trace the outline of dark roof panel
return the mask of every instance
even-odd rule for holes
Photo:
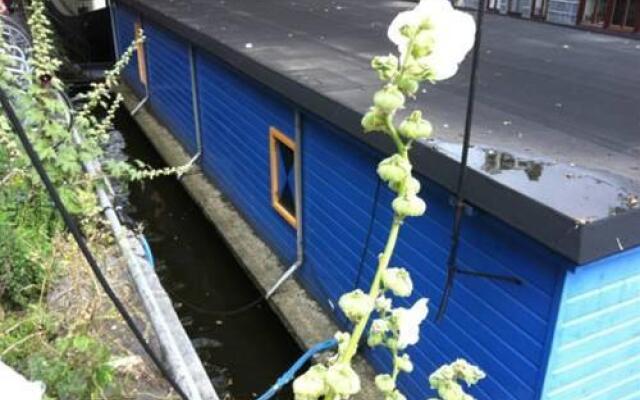
[[[500,16],[487,15],[480,65],[470,173],[467,195],[470,201],[577,262],[582,263],[640,243],[640,210],[637,196],[640,186],[640,41]],[[384,151],[392,149],[384,137],[377,135],[362,135],[358,120],[371,103],[371,96],[380,85],[369,65],[371,56],[394,51],[386,36],[386,28],[396,13],[410,6],[411,2],[380,0],[347,0],[333,1],[303,0],[282,1],[276,0],[120,0],[224,59],[228,63],[270,87],[301,106]],[[412,107],[423,109],[435,125],[437,139],[417,148],[413,158],[422,174],[451,189],[457,173],[470,63],[466,60],[457,76],[434,86],[429,85]]]

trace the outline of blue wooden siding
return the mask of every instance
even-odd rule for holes
[[[543,399],[548,400],[623,400],[640,399],[640,247],[587,265],[567,275],[552,348]]]
[[[258,233],[277,253],[286,264],[295,260],[295,229],[279,216],[271,206],[269,155],[269,129],[272,125],[290,137],[294,136],[294,117],[292,108],[259,85],[233,72],[219,61],[196,50],[196,64],[201,119],[203,153],[202,162],[205,173],[217,183],[221,189],[244,215]]]
[[[168,127],[192,156],[197,150],[197,145],[193,109],[191,71],[189,55],[189,44],[162,28],[150,23],[145,23],[145,33],[147,37],[146,48],[150,97],[149,100],[154,114]]]
[[[119,5],[115,9],[116,29],[118,45],[118,55],[121,55],[129,46],[133,41],[135,37],[135,24],[138,19],[138,15],[133,10]],[[133,56],[123,72],[123,78],[133,89],[138,96],[144,95],[145,91],[144,86],[140,81],[138,73],[138,58],[135,52]]]
[[[403,228],[393,264],[408,267],[415,279],[416,293],[405,305],[411,304],[419,297],[431,298],[431,318],[425,326],[420,344],[410,352],[417,366],[415,373],[402,378],[401,383],[411,399],[421,399],[428,395],[426,376],[442,364],[462,356],[482,366],[489,376],[473,393],[480,399],[534,399],[538,397],[538,386],[546,364],[546,342],[554,313],[554,298],[566,264],[549,251],[488,215],[478,211],[466,220],[460,253],[461,265],[468,269],[519,276],[525,283],[520,286],[461,276],[457,281],[446,317],[441,324],[435,324],[433,319],[445,278],[445,266],[450,236],[450,225],[453,218],[449,192],[423,179],[423,193],[429,204],[428,217],[408,220]],[[353,288],[376,187],[375,164],[381,156],[354,138],[313,117],[304,119],[303,157],[304,163],[304,216],[306,263],[300,273],[305,283],[324,287],[315,291],[326,304],[335,304],[340,294]],[[365,286],[372,278],[378,253],[382,249],[392,215],[389,206],[393,194],[385,188],[380,197],[374,231],[361,286]],[[370,352],[375,366],[382,370],[389,369],[386,354],[379,352]],[[335,311],[336,317],[344,324],[344,319]]]

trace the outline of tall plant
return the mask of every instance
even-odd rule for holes
[[[64,84],[57,76],[61,66],[53,42],[54,33],[45,11],[44,0],[32,0],[29,9],[28,25],[33,40],[27,61],[19,59],[5,41],[5,37],[0,37],[0,86],[10,98],[30,139],[51,179],[68,209],[82,222],[87,234],[99,227],[96,215],[99,211],[95,189],[102,184],[102,176],[86,172],[84,164],[93,160],[106,158],[102,149],[110,137],[115,115],[123,100],[122,95],[113,93],[119,83],[120,75],[144,39],[142,34],[138,35],[111,70],[107,71],[103,81],[92,84],[91,90],[83,95],[85,102],[77,112],[69,107],[64,95]],[[46,244],[61,226],[38,177],[21,147],[4,114],[0,112],[0,224],[7,226],[16,225],[16,229],[0,241],[0,253],[13,254],[12,262],[0,266],[0,298],[9,300],[13,303],[23,304],[37,294],[43,274],[38,261],[47,258],[43,251],[41,257],[35,257],[33,236],[25,233],[36,232],[42,235]],[[183,173],[192,165],[153,169],[141,162],[131,163],[120,161],[102,160],[107,174],[130,179],[142,179]],[[43,228],[32,229],[36,225]]]
[[[361,391],[361,380],[352,367],[352,360],[365,333],[369,347],[385,347],[391,354],[393,362],[390,372],[376,376],[375,383],[385,400],[404,400],[404,396],[397,387],[397,378],[401,372],[411,373],[414,367],[406,349],[419,341],[421,324],[428,314],[428,299],[418,299],[411,308],[393,307],[393,297],[410,297],[413,290],[413,283],[408,269],[390,266],[401,227],[407,218],[423,216],[427,206],[419,195],[421,183],[413,175],[409,152],[416,141],[430,137],[433,130],[432,124],[424,118],[420,110],[413,111],[397,125],[395,118],[399,111],[405,108],[406,100],[415,98],[423,82],[434,83],[454,76],[460,63],[474,44],[475,22],[468,14],[455,10],[447,0],[422,0],[414,9],[399,13],[388,28],[388,37],[397,46],[399,55],[373,57],[372,66],[385,86],[373,95],[373,105],[363,118],[362,125],[365,133],[379,132],[388,136],[395,144],[396,153],[378,163],[377,174],[397,194],[391,204],[394,214],[385,246],[379,257],[377,269],[368,293],[358,289],[340,296],[339,305],[345,315],[353,324],[352,332],[338,332],[335,336],[339,344],[337,354],[326,363],[313,366],[293,383],[296,400],[347,399]],[[463,360],[458,360],[450,365],[443,366],[430,377],[431,386],[443,400],[461,400],[470,399],[458,381],[474,384],[485,376],[482,371]]]

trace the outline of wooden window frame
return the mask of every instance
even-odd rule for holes
[[[147,87],[148,81],[147,76],[146,57],[144,43],[139,41],[136,46],[137,57],[138,63],[138,74],[140,82]],[[134,35],[136,42],[140,39],[142,31],[142,23],[140,19],[137,19],[134,25]]]
[[[298,226],[298,222],[296,217],[280,203],[279,194],[279,162],[279,151],[278,144],[282,144],[288,148],[294,153],[294,157],[298,157],[296,153],[297,149],[296,143],[290,138],[276,128],[270,126],[269,133],[270,169],[271,181],[271,199],[272,205],[276,212],[286,221],[296,229]],[[295,203],[295,195],[294,198],[294,205],[297,209],[300,205]],[[299,181],[293,184],[298,185]]]

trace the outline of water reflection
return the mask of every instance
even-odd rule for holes
[[[508,170],[520,170],[524,171],[529,180],[538,181],[542,174],[545,163],[531,160],[526,160],[515,157],[512,153],[501,151],[497,151],[493,149],[487,149],[485,152],[485,161],[481,169],[492,175],[495,175]]]
[[[588,169],[571,164],[557,163],[549,160],[535,159],[509,151],[475,145],[470,148],[468,162],[469,167],[522,194],[536,201],[559,211],[575,220],[588,222],[600,220],[610,216],[622,214],[640,208],[638,197],[640,186],[626,178],[604,171]],[[461,157],[461,144],[435,140],[431,140],[427,145],[437,151],[457,160]]]

